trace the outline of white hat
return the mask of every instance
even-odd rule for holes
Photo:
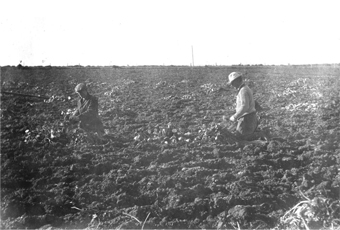
[[[75,88],[75,92],[79,92],[85,90],[87,90],[86,84],[85,83],[82,83],[78,84]]]
[[[238,72],[233,72],[229,74],[228,78],[229,80],[227,84],[231,84],[234,80],[242,76],[242,73]]]

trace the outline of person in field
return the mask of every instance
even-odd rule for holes
[[[233,122],[237,122],[236,133],[237,137],[243,140],[252,140],[259,137],[263,137],[262,133],[259,132],[255,133],[259,123],[259,120],[256,112],[256,103],[253,96],[253,91],[243,82],[243,78],[242,73],[238,72],[231,72],[228,77],[228,82],[227,84],[232,86],[237,89],[236,106],[236,111],[229,119]]]
[[[80,83],[75,87],[75,91],[79,96],[80,97],[78,101],[77,107],[75,111],[70,118],[70,122],[78,123],[78,127],[86,131],[95,132],[99,135],[102,136],[104,133],[104,129],[103,124],[98,114],[98,99],[94,96],[88,93],[87,87],[85,83]]]

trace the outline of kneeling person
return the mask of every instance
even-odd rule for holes
[[[236,135],[240,138],[245,140],[249,140],[255,137],[254,133],[257,128],[258,124],[258,118],[256,112],[255,103],[252,90],[248,86],[243,83],[242,74],[238,72],[232,72],[228,77],[228,84],[234,86],[238,91],[236,101],[236,113],[230,117],[230,120],[234,122],[238,122],[236,130]]]
[[[75,122],[79,122],[79,128],[83,129],[86,131],[97,132],[99,136],[104,134],[104,128],[102,122],[99,117],[98,112],[98,100],[95,96],[91,95],[88,93],[86,85],[83,83],[79,83],[75,88],[75,92],[81,97],[78,101],[77,108],[76,110],[70,118],[70,120]]]

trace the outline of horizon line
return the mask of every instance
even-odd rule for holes
[[[246,67],[257,66],[257,67],[262,66],[311,66],[323,66],[340,65],[340,63],[322,63],[300,64],[291,64],[287,63],[289,64],[242,64],[220,65],[194,65],[196,66],[190,65],[43,65],[20,65],[22,64],[14,65],[0,65],[1,68],[6,67],[26,68],[43,67],[49,67],[47,68],[58,67],[66,68],[69,67],[83,67],[87,68],[94,67],[98,68],[103,67],[115,68],[134,67],[188,67],[192,68],[199,67],[233,67],[242,66]]]

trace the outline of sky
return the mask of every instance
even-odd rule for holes
[[[340,63],[340,18],[338,1],[324,0],[320,1],[288,0],[281,1],[267,0],[120,0],[99,0],[94,1],[84,0],[80,1],[72,0],[45,1],[0,0],[1,11],[0,18],[0,66],[11,65],[42,66],[50,65],[55,66],[80,65],[102,66],[113,65],[123,66],[148,65],[222,65],[245,64],[313,64]]]

